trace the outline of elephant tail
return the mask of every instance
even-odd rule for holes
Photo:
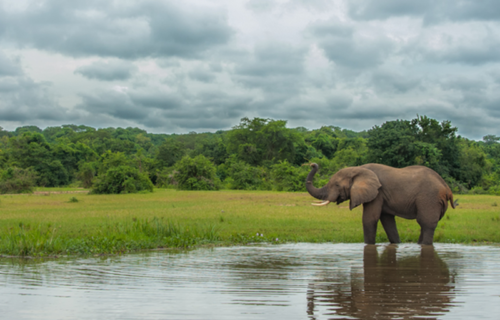
[[[454,201],[453,199],[453,195],[451,191],[450,191],[447,196],[447,201],[450,201],[450,204],[453,209],[455,209],[458,204],[458,199]]]
[[[458,204],[456,200],[455,202],[453,199],[453,195],[450,189],[446,193],[445,197],[441,198],[442,199],[441,201],[442,207],[440,216],[439,220],[441,220],[446,212],[448,200],[450,203],[452,208],[455,209],[455,208]]]

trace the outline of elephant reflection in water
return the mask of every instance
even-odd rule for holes
[[[376,245],[366,245],[364,249],[364,261],[362,274],[351,270],[350,283],[345,283],[345,277],[339,276],[322,279],[310,284],[307,297],[308,303],[308,312],[310,319],[316,319],[315,314],[323,318],[319,313],[320,308],[326,311],[321,313],[333,316],[337,319],[344,316],[349,318],[366,319],[409,319],[418,318],[435,319],[449,310],[454,293],[454,276],[450,274],[448,267],[439,257],[432,246],[422,246],[420,255],[396,259],[397,245],[388,245],[379,258]]]

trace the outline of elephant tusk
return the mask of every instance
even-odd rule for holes
[[[324,206],[329,204],[330,202],[331,201],[328,200],[324,201],[320,203],[312,203],[312,205],[317,206]]]

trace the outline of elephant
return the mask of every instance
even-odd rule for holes
[[[321,188],[314,188],[312,181],[318,169],[317,163],[311,163],[311,169],[306,180],[306,188],[310,195],[323,201],[312,205],[324,206],[332,202],[339,204],[350,199],[350,211],[363,203],[363,213],[362,220],[365,244],[375,244],[377,225],[380,220],[390,242],[395,243],[401,243],[396,224],[395,216],[410,219],[416,219],[421,228],[418,244],[433,245],[434,233],[438,223],[444,215],[448,207],[448,200],[455,209],[452,192],[442,177],[432,169],[422,166],[411,166],[404,168],[395,168],[380,164],[371,163],[360,166],[343,168],[333,175],[327,184]]]

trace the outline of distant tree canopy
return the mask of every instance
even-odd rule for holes
[[[459,154],[458,140],[455,134],[457,129],[451,126],[450,122],[444,121],[441,123],[433,119],[422,116],[410,121],[404,120],[389,121],[380,126],[376,126],[368,131],[368,151],[366,161],[380,163],[396,167],[403,167],[411,165],[424,165],[430,167],[441,174],[447,174],[456,170],[459,165],[456,160]]]
[[[477,143],[456,136],[457,128],[452,126],[449,121],[438,122],[425,116],[419,116],[411,121],[405,120],[388,121],[381,126],[376,126],[368,131],[368,150],[366,162],[373,162],[385,164],[396,167],[403,167],[411,165],[423,165],[431,168],[450,181],[455,181],[463,184],[470,189],[479,183],[483,174],[487,170],[485,161],[486,157],[485,149]]]
[[[442,175],[455,192],[500,193],[500,137],[489,135],[478,142],[457,136],[457,129],[448,121],[439,122],[426,116],[418,116],[414,119],[388,121],[367,131],[357,132],[333,126],[326,126],[313,130],[302,127],[286,128],[287,121],[258,118],[244,118],[230,130],[211,133],[165,134],[153,134],[138,128],[110,128],[96,129],[88,126],[71,124],[41,129],[35,126],[24,126],[10,132],[0,127],[0,174],[3,188],[0,192],[27,192],[35,186],[58,186],[75,185],[91,188],[97,193],[115,193],[151,191],[153,185],[192,190],[196,189],[215,190],[220,188],[298,191],[305,191],[303,181],[310,168],[300,165],[313,161],[319,163],[318,184],[325,183],[332,174],[344,167],[373,162],[399,167],[414,165],[428,166]]]
[[[282,160],[294,161],[296,150],[295,146],[300,140],[300,136],[295,132],[286,128],[286,121],[255,118],[251,120],[247,118],[242,118],[241,123],[228,132],[227,143],[227,152],[230,154],[236,154],[238,159],[254,166],[273,163]]]

